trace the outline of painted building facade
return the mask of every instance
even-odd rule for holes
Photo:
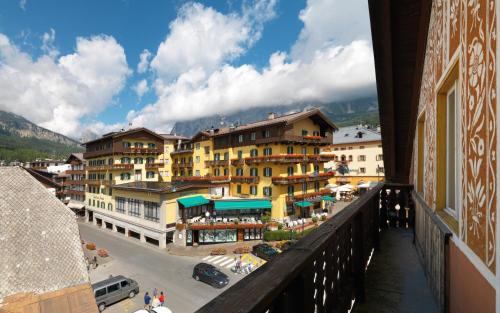
[[[416,83],[405,85],[418,88],[393,93],[393,99],[411,93],[415,103],[409,111],[401,111],[400,116],[409,112],[413,115],[415,124],[410,123],[399,128],[410,127],[410,138],[414,138],[412,154],[400,154],[401,160],[411,157],[410,181],[415,189],[413,196],[416,208],[416,246],[421,251],[432,285],[439,286],[440,302],[447,312],[500,312],[500,277],[497,264],[499,252],[497,207],[499,190],[497,186],[499,172],[496,156],[498,142],[497,79],[497,26],[500,8],[498,1],[472,0],[422,1],[421,21],[429,21],[421,33],[405,43],[396,36],[392,44],[396,46],[416,42],[417,59],[404,63],[395,56],[392,60],[395,65],[409,73],[415,69]],[[389,89],[380,88],[394,77],[402,82],[407,77],[400,73],[386,74],[384,67],[389,59],[378,46],[384,35],[375,30],[374,42],[379,90],[379,99],[385,100],[381,111],[390,109]],[[390,140],[394,140],[393,148],[384,140],[384,152],[397,151],[399,133],[395,132]],[[449,238],[441,242],[439,233],[449,233]],[[382,30],[384,23],[376,25],[372,20],[372,26]],[[399,9],[398,4],[393,4],[392,13]],[[440,282],[436,277],[444,277]]]

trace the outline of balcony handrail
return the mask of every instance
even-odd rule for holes
[[[275,258],[241,280],[197,311],[201,313],[216,313],[236,310],[240,313],[285,312],[348,312],[354,299],[361,302],[364,300],[364,277],[369,258],[373,250],[379,251],[379,232],[386,224],[383,216],[388,216],[387,211],[391,211],[398,202],[402,205],[412,187],[408,185],[402,186],[392,186],[379,183],[378,185],[347,206],[334,217],[321,225],[314,231],[300,240]],[[388,201],[386,190],[390,190],[389,197],[395,199]],[[402,219],[398,223],[405,223]]]

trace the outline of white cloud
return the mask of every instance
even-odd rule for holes
[[[347,44],[355,40],[370,40],[370,28],[368,12],[368,4],[366,0],[352,0],[348,1],[336,0],[307,0],[307,6],[300,13],[299,18],[304,24],[298,39],[294,45],[291,54],[294,59],[309,60],[313,58],[316,51],[327,48],[332,45],[342,45]]]
[[[188,3],[182,6],[178,13],[178,17],[169,24],[170,33],[160,45],[155,56],[151,62],[151,66],[159,77],[166,81],[171,80],[188,71],[200,68],[207,72],[217,69],[222,63],[235,59],[244,53],[248,47],[261,37],[262,24],[275,16],[274,9],[276,0],[259,0],[250,5],[244,5],[241,14],[233,13],[224,15],[210,7],[206,7],[199,3]]]
[[[23,52],[11,42],[8,37],[0,33],[0,110],[5,110],[21,115],[34,122],[44,127],[67,135],[78,136],[81,128],[80,119],[84,116],[91,116],[101,111],[111,104],[114,96],[118,94],[125,84],[126,77],[130,73],[123,48],[119,45],[113,37],[101,35],[88,38],[77,38],[75,53],[62,56],[57,59],[49,54],[45,54],[36,59]],[[47,36],[47,43],[52,43],[55,32]]]
[[[26,10],[26,8],[27,0],[20,0],[19,3],[20,8],[24,11]]]
[[[141,99],[144,94],[149,91],[149,87],[147,82],[146,79],[143,79],[140,81],[135,85],[132,88],[136,93],[139,99]]]
[[[367,41],[355,41],[345,46],[333,46],[317,52],[311,62],[293,61],[287,62],[285,53],[275,53],[270,57],[269,66],[260,71],[250,65],[244,65],[237,67],[226,65],[206,77],[203,72],[193,71],[182,74],[175,83],[168,85],[157,85],[158,101],[137,112],[133,111],[129,112],[128,118],[135,126],[146,125],[155,129],[165,130],[178,120],[187,120],[219,113],[229,113],[248,108],[291,104],[305,102],[325,102],[367,96],[375,92],[372,50]]]
[[[147,71],[149,67],[149,60],[151,56],[151,52],[149,50],[145,49],[144,49],[140,55],[140,61],[137,66],[137,72],[139,73],[143,73]]]
[[[57,57],[59,55],[59,51],[55,48],[54,44],[55,38],[55,30],[51,28],[49,32],[44,33],[42,37],[42,45],[41,47],[42,51],[48,55],[53,58]]]
[[[153,86],[158,98],[156,102],[152,103],[137,111],[130,111],[126,118],[136,126],[145,126],[166,132],[177,120],[188,120],[220,113],[225,114],[253,107],[263,107],[308,102],[327,102],[367,96],[375,93],[375,79],[373,55],[370,41],[367,4],[360,0],[346,2],[326,0],[309,0],[307,7],[299,14],[304,26],[289,55],[284,52],[276,52],[270,56],[268,66],[262,70],[248,64],[234,66],[227,63],[243,54],[261,35],[263,22],[274,17],[274,2],[256,1],[253,6],[244,6],[241,14],[223,14],[197,4],[183,7],[178,18],[170,26],[170,34],[160,46],[151,63],[157,74]]]

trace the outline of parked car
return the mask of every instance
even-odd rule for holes
[[[267,244],[258,244],[253,247],[252,252],[254,255],[267,261],[269,261],[275,257],[278,253],[277,250],[276,250]]]
[[[109,305],[127,298],[132,298],[139,293],[139,285],[135,280],[127,278],[121,275],[112,277],[92,285],[95,299],[98,306],[100,313]]]
[[[193,270],[193,277],[195,280],[204,282],[216,288],[222,288],[226,286],[229,282],[228,276],[223,273],[216,268],[212,265],[205,263],[198,263]]]
[[[290,247],[296,243],[296,240],[290,240],[286,242],[281,246],[280,250],[282,251],[285,251],[289,249]]]

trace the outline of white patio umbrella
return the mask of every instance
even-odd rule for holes
[[[338,185],[336,184],[329,184],[325,186],[327,187],[326,188],[332,189],[338,187]]]

